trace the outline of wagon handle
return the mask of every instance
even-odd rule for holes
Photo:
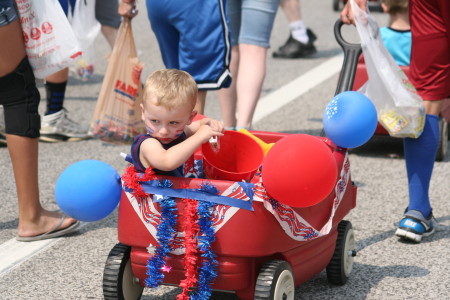
[[[344,57],[343,66],[340,73],[337,88],[335,94],[336,95],[342,92],[351,90],[353,85],[358,61],[360,55],[362,51],[361,44],[353,44],[348,42],[343,38],[341,33],[341,29],[344,24],[339,18],[334,25],[334,34],[336,39],[338,43],[344,51]]]

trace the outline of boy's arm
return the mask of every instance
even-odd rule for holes
[[[187,136],[190,136],[197,132],[202,125],[207,125],[211,127],[215,130],[221,132],[225,131],[222,123],[216,120],[209,118],[204,118],[197,121],[193,122],[189,125],[186,128],[186,132]]]
[[[140,149],[140,157],[141,161],[146,168],[150,166],[163,171],[170,171],[175,169],[182,165],[196,150],[201,145],[213,136],[222,136],[223,134],[219,131],[214,130],[211,126],[205,125],[201,125],[197,132],[182,142],[166,150],[162,146],[156,139],[148,139],[142,142]]]

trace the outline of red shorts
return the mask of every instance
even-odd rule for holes
[[[411,80],[416,88],[419,95],[425,100],[431,101],[444,99],[450,96],[450,0],[410,0],[410,17],[412,37],[412,45],[410,70]]]

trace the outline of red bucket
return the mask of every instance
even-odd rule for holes
[[[235,131],[225,131],[223,136],[219,138],[219,151],[215,152],[208,142],[202,145],[203,161],[203,167],[207,178],[214,179],[236,181],[250,181],[262,163],[264,156],[262,147],[253,139],[248,135]]]

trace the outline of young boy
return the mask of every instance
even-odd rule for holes
[[[380,28],[381,37],[386,48],[394,58],[398,65],[403,66],[410,66],[411,46],[411,32],[408,11],[408,0],[382,0],[381,5],[384,12],[388,14],[390,18],[389,23],[389,27],[384,27]]]
[[[223,127],[220,122],[207,118],[192,122],[197,113],[194,109],[197,99],[198,88],[194,79],[186,72],[175,69],[163,69],[152,73],[145,82],[142,109],[142,117],[148,133],[136,137],[131,147],[131,153],[136,171],[143,172],[150,166],[157,174],[183,177],[182,165],[190,158],[198,147],[214,136],[223,136]]]

